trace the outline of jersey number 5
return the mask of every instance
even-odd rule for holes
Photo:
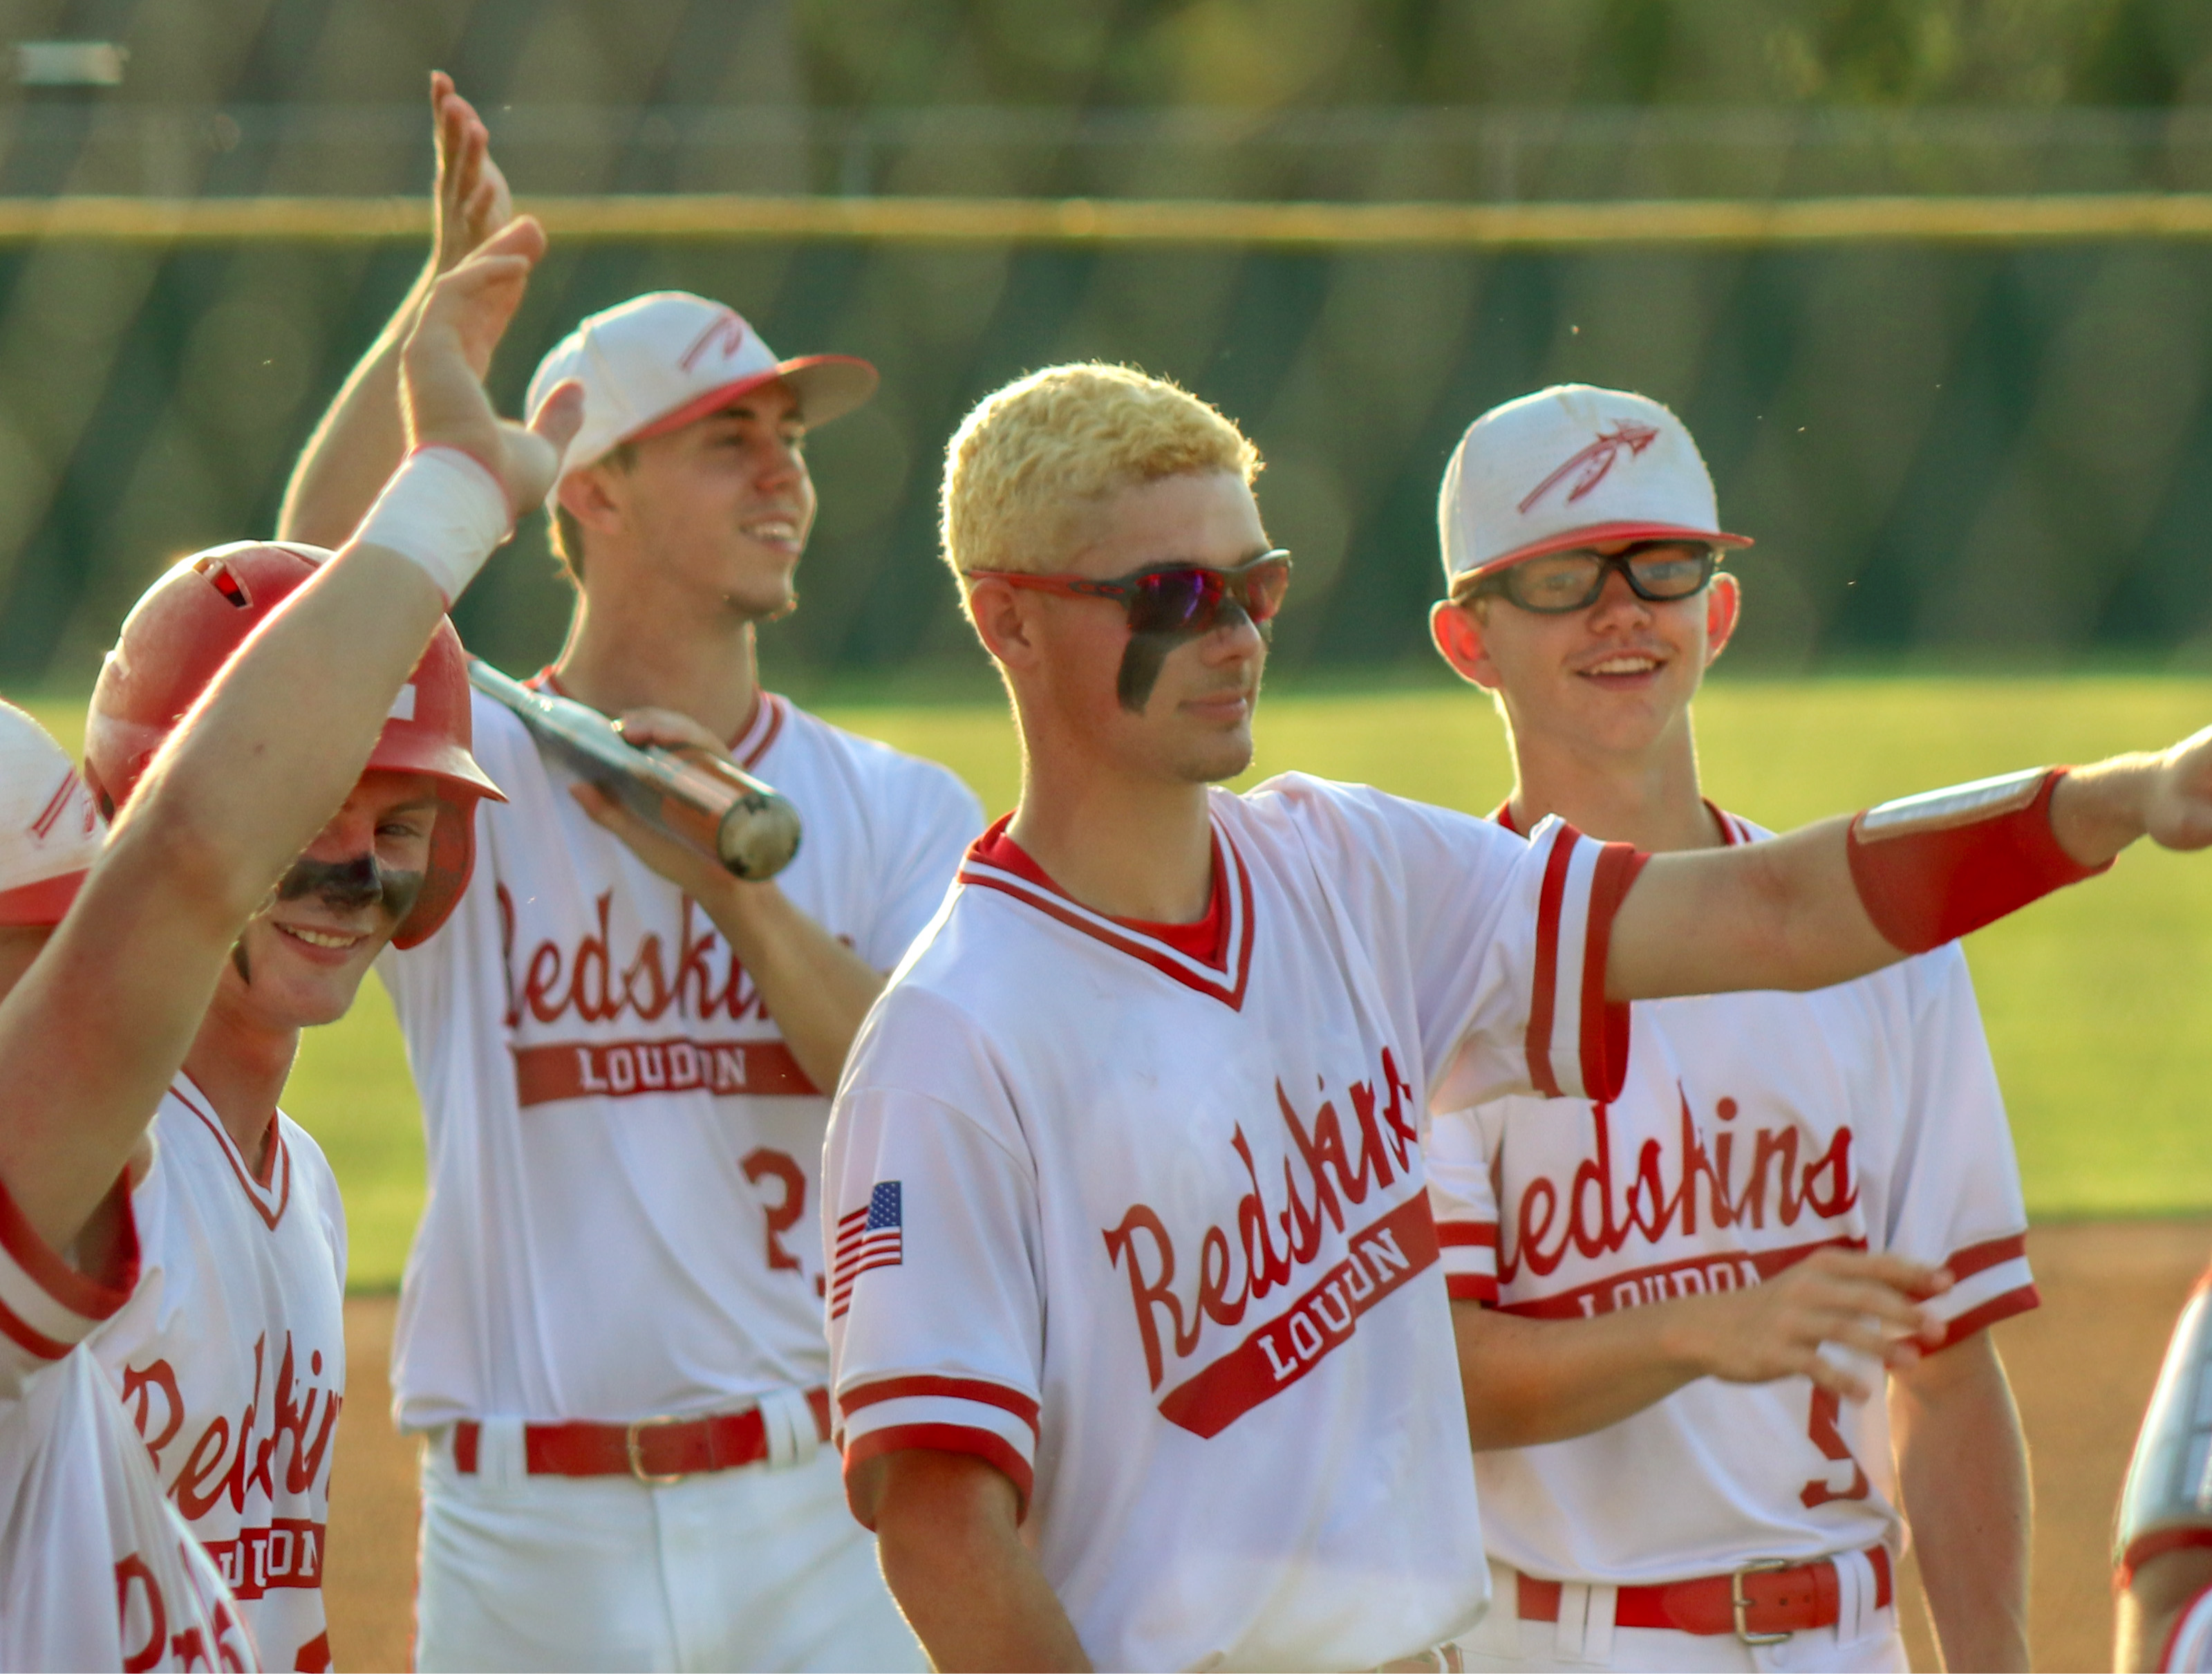
[[[1800,1493],[1803,1506],[1810,1509],[1831,1501],[1866,1499],[1869,1492],[1869,1482],[1844,1439],[1839,1427],[1840,1399],[1835,1391],[1816,1385],[1812,1390],[1808,1431],[1810,1438],[1825,1458],[1850,1464],[1850,1479],[1848,1486],[1839,1489],[1832,1486],[1832,1476],[1808,1480]]]
[[[804,1173],[795,1160],[785,1154],[765,1147],[754,1149],[741,1160],[741,1168],[747,1180],[757,1187],[768,1177],[773,1177],[781,1183],[782,1190],[780,1202],[763,1204],[766,1223],[765,1253],[770,1270],[799,1270],[802,1263],[785,1248],[781,1237],[797,1225],[804,1212],[806,1183]]]

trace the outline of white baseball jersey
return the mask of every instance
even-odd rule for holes
[[[1213,792],[1213,909],[1200,927],[1135,926],[1092,913],[1065,896],[998,830],[971,850],[957,890],[871,1014],[842,1085],[824,1159],[831,1202],[831,1343],[846,1470],[909,1446],[972,1452],[1004,1471],[1026,1501],[1027,1537],[1095,1665],[1112,1668],[1365,1668],[1446,1641],[1478,1619],[1486,1589],[1468,1435],[1419,1135],[1428,1087],[1464,1038],[1498,1088],[1605,1089],[1625,1018],[1602,1003],[1603,946],[1638,858],[1548,825],[1530,845],[1489,824],[1356,788],[1289,775],[1244,796]]]
[[[1951,1268],[1957,1287],[1929,1305],[1956,1341],[2039,1301],[2023,1249],[2027,1220],[2008,1131],[1962,952],[1954,943],[1863,978],[1812,993],[1759,992],[1642,1002],[1634,1007],[1626,1084],[1616,1100],[1566,1107],[1515,1096],[1462,1106],[1448,1076],[1431,1133],[1431,1188],[1452,1295],[1533,1318],[1579,1319],[1657,1300],[1756,1285],[1822,1247],[1893,1252]],[[1885,1402],[1845,1403],[1794,1377],[1753,1386],[1701,1379],[1620,1423],[1571,1441],[1479,1454],[1486,1542],[1493,1555],[1542,1579],[1623,1584],[1721,1574],[1753,1557],[1805,1558],[1902,1540]],[[1721,815],[1731,843],[1770,834]]]
[[[317,1142],[288,1117],[275,1112],[259,1173],[249,1166],[202,1092],[180,1074],[155,1115],[154,1165],[132,1194],[144,1265],[136,1294],[90,1342],[150,1454],[163,1488],[223,1574],[264,1659],[279,1669],[328,1669],[330,1653],[321,1588],[334,1435],[344,1391],[343,1289],[347,1235],[337,1184]]]
[[[577,778],[540,751],[512,713],[482,697],[474,704],[475,758],[510,800],[479,808],[475,875],[452,920],[420,947],[382,958],[426,1117],[430,1193],[403,1287],[393,1362],[400,1423],[411,1429],[484,1415],[612,1421],[726,1409],[773,1389],[821,1385],[826,1379],[817,1187],[827,1099],[799,1068],[747,974],[702,910],[585,814],[568,793]],[[793,903],[878,969],[890,969],[935,910],[981,816],[974,797],[949,771],[838,729],[766,693],[733,755],[791,798],[805,823],[799,853],[778,880]]]
[[[84,1341],[124,1305],[137,1279],[139,1245],[125,1204],[121,1239],[97,1277],[75,1270],[44,1246],[0,1189],[0,1666],[8,1669],[250,1669],[260,1665],[215,1566],[162,1494],[148,1456]]]

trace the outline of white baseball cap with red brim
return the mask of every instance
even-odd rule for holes
[[[68,755],[32,716],[14,706],[0,702],[0,926],[50,926],[60,922],[100,850],[104,833],[91,796]]]
[[[584,387],[582,426],[564,455],[561,476],[584,469],[621,444],[672,431],[722,409],[764,385],[779,381],[792,393],[805,425],[815,429],[862,405],[876,391],[879,377],[872,364],[854,357],[826,354],[780,361],[743,318],[728,307],[686,292],[650,293],[586,318],[543,359],[530,384],[526,410],[533,413],[554,388],[573,378]]]
[[[1686,428],[1665,405],[1635,393],[1577,384],[1553,387],[1493,408],[1469,426],[1445,470],[1437,510],[1447,587],[1528,559],[1599,543],[1679,538],[1726,546],[1748,546],[1750,538],[1721,530],[1712,480]]]

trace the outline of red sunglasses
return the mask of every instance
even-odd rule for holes
[[[1193,563],[1164,564],[1111,580],[1005,570],[965,571],[966,581],[992,580],[1069,597],[1106,599],[1123,605],[1132,633],[1205,634],[1216,626],[1223,608],[1231,599],[1253,623],[1265,626],[1279,612],[1290,581],[1291,556],[1285,549],[1273,549],[1226,569]]]

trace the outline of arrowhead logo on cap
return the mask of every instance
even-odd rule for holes
[[[734,356],[744,344],[747,330],[744,321],[732,311],[726,310],[722,317],[711,323],[678,361],[680,368],[687,372],[693,370],[696,362],[710,345],[719,344],[717,351],[720,358],[726,360]]]
[[[1580,472],[1565,497],[1569,504],[1582,499],[1596,487],[1609,472],[1624,447],[1633,457],[1641,454],[1660,435],[1657,428],[1623,419],[1617,422],[1610,432],[1600,432],[1590,444],[1571,456],[1519,502],[1516,509],[1525,515],[1553,488],[1571,474]]]

